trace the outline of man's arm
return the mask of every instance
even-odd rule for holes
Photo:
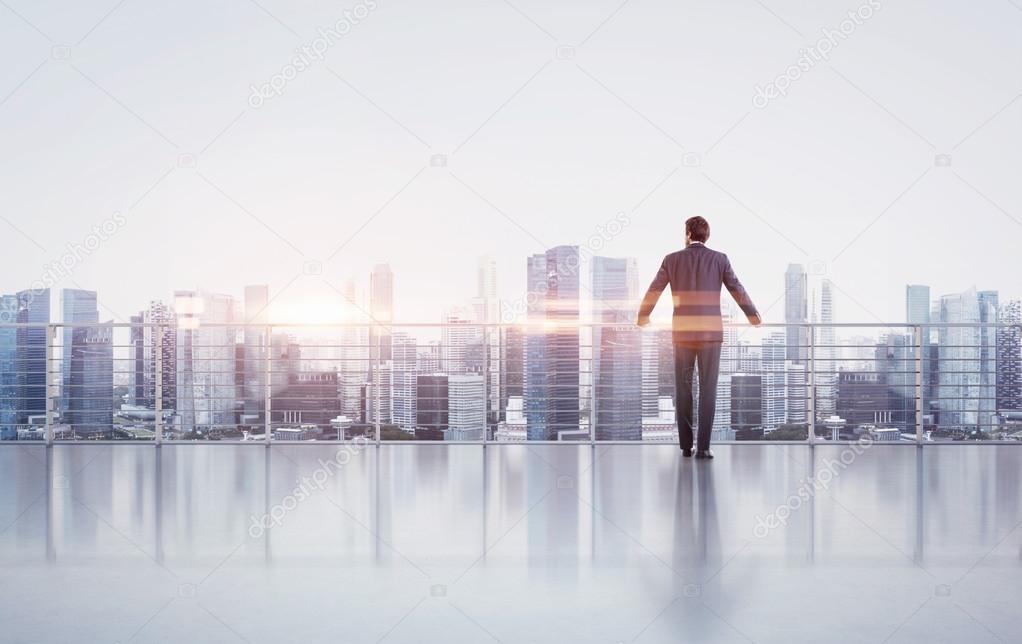
[[[667,264],[666,257],[650,285],[640,305],[637,322],[638,326],[646,326],[649,322],[649,317],[661,294],[669,283],[669,276],[666,264]]]
[[[737,277],[728,258],[724,254],[725,268],[723,276],[723,283],[736,302],[748,319],[751,324],[758,325],[762,322],[761,317],[747,292]]]

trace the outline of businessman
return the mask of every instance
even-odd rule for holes
[[[720,305],[721,286],[726,287],[751,324],[760,325],[761,318],[751,299],[737,278],[726,255],[705,246],[710,234],[709,223],[702,217],[696,216],[685,220],[685,248],[666,256],[641,303],[637,323],[640,327],[649,324],[649,317],[663,290],[670,284],[673,302],[672,332],[675,358],[676,413],[681,449],[685,457],[692,457],[693,437],[693,371],[697,363],[699,373],[699,423],[695,459],[713,459],[709,446],[715,411],[717,382],[723,333]]]

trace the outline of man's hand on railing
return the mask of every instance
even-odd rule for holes
[[[643,327],[648,326],[650,322],[649,316],[639,315],[636,322],[636,326]]]
[[[748,319],[749,323],[754,326],[760,326],[762,323],[762,318],[758,315],[749,316]]]

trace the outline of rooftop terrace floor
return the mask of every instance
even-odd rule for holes
[[[0,448],[0,616],[0,640],[15,642],[569,642],[1008,642],[1022,633],[1022,448],[1008,445],[872,446],[858,453],[842,445],[728,445],[716,447],[712,463],[682,459],[674,446],[500,445],[287,446],[131,445],[32,445]]]

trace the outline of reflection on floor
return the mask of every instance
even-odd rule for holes
[[[1016,641],[1022,625],[1018,602],[1022,569],[1022,449],[1011,446],[874,447],[733,445],[716,447],[712,463],[684,459],[670,446],[334,446],[114,446],[0,447],[0,640],[15,642],[623,642]]]

